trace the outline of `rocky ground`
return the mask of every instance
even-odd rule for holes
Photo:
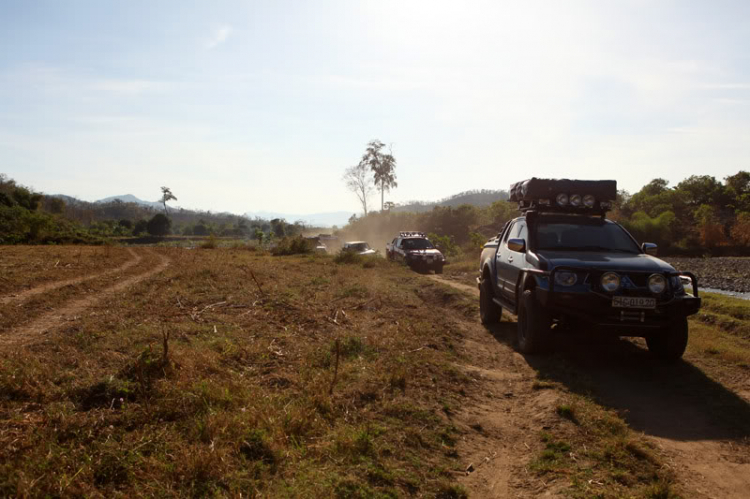
[[[678,270],[692,272],[698,277],[700,288],[706,287],[741,293],[750,293],[750,258],[730,257],[702,258],[669,257],[664,259]]]

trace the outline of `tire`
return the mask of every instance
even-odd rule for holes
[[[680,359],[684,353],[688,342],[688,323],[687,318],[683,317],[674,321],[669,326],[658,333],[650,336],[646,338],[647,345],[650,352],[655,356],[660,359],[668,361],[675,361]]]
[[[493,294],[491,281],[488,277],[483,277],[481,282],[480,291],[480,318],[482,323],[486,325],[497,323],[501,319],[502,309],[493,300],[494,295]]]
[[[443,265],[438,265],[440,266],[435,267],[435,274],[442,274],[443,272]]]
[[[520,352],[526,354],[532,354],[541,352],[548,347],[551,333],[551,319],[549,315],[537,301],[532,290],[527,290],[523,292],[519,305],[518,321],[517,347]]]

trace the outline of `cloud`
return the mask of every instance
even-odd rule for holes
[[[209,50],[213,49],[228,40],[233,32],[233,28],[228,25],[222,25],[215,29],[210,39],[206,43],[205,47]]]

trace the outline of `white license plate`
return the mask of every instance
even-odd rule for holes
[[[616,296],[612,298],[612,306],[618,308],[654,309],[656,306],[656,299],[647,297],[638,297]]]

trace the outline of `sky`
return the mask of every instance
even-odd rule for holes
[[[358,162],[369,140],[378,139],[390,146],[397,161],[398,188],[385,195],[389,201],[434,200],[470,189],[507,189],[510,183],[534,176],[617,180],[619,187],[634,192],[657,176],[674,184],[691,175],[709,174],[720,179],[750,167],[750,1],[733,1],[450,1],[194,1],[4,0],[0,8],[0,172],[39,191],[72,195],[89,200],[130,193],[147,200],[158,199],[161,185],[170,187],[182,207],[241,213],[260,210],[293,213],[360,210],[359,202],[340,180],[345,168]],[[371,203],[379,207],[380,195],[372,195]]]

